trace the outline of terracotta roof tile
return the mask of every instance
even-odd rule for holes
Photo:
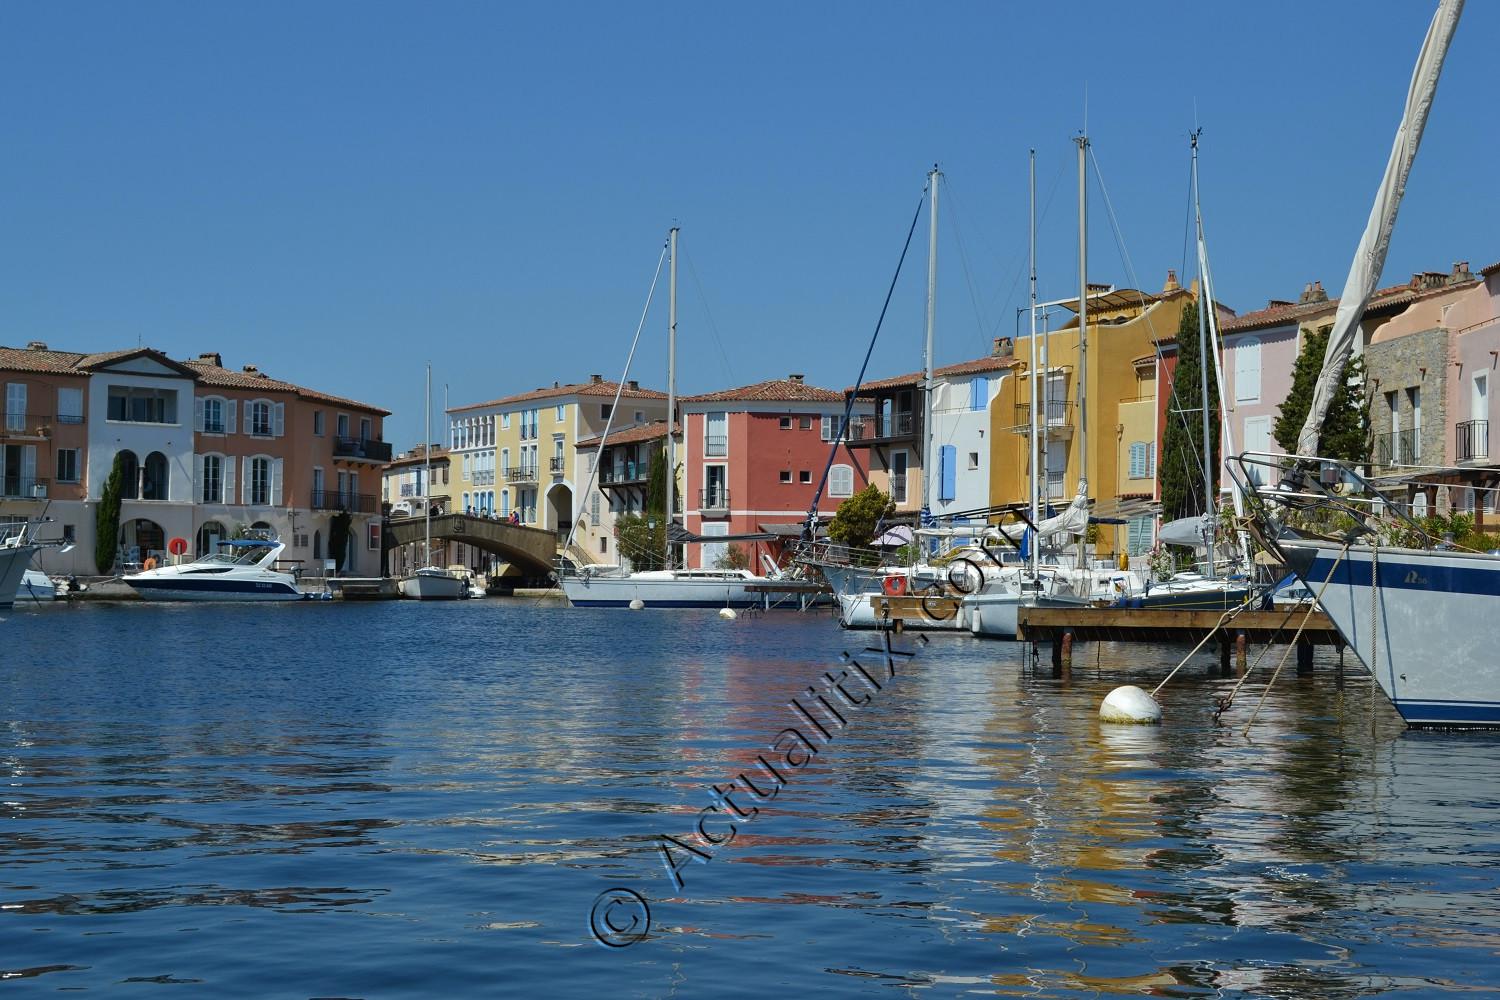
[[[228,369],[197,359],[182,362],[196,374],[200,383],[209,387],[238,389],[252,391],[288,392],[306,399],[359,409],[383,415],[389,415],[389,411],[358,401],[321,392],[270,377],[262,372],[247,372]]]
[[[807,384],[799,378],[768,380],[750,385],[708,393],[682,397],[681,401],[685,403],[732,401],[755,402],[844,402],[843,393]]]
[[[627,444],[666,438],[666,420],[658,420],[642,424],[632,425],[624,428],[612,430],[609,436],[609,445]],[[603,439],[602,435],[578,442],[575,447],[579,449],[590,449],[599,447]],[[673,423],[673,437],[681,439],[681,423]]]
[[[1018,363],[1013,356],[990,356],[940,367],[933,370],[935,378],[997,371],[1012,368]],[[919,385],[924,376],[924,372],[915,372],[863,383],[859,388],[862,393],[880,389]],[[845,389],[846,394],[853,391],[854,386]]]
[[[573,395],[613,397],[620,385],[617,381],[601,380],[596,382],[572,383],[540,388],[535,390],[483,402],[450,407],[448,412],[457,412]],[[632,389],[627,385],[620,398],[643,399],[667,399],[666,393],[654,389],[638,388]]]

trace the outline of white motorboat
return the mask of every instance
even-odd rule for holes
[[[1224,577],[1211,577],[1195,572],[1180,572],[1163,581],[1148,583],[1139,595],[1122,596],[1118,603],[1124,607],[1181,610],[1227,610],[1238,607],[1249,599],[1253,589],[1249,581],[1242,576]]]
[[[775,582],[742,569],[693,569],[648,571],[625,573],[617,567],[597,567],[586,566],[576,575],[563,577],[561,584],[571,604],[576,607],[630,607],[636,600],[648,608],[689,608],[693,607],[740,608],[759,605],[764,594],[750,590],[752,586],[767,585]]]
[[[298,588],[295,574],[275,568],[277,560],[285,548],[285,544],[271,537],[225,539],[219,542],[216,551],[193,562],[156,567],[137,574],[124,576],[122,580],[144,599],[155,601],[294,601],[311,597]]]
[[[1039,564],[1034,575],[1031,570],[1010,570],[1004,577],[980,591],[965,597],[962,603],[961,616],[964,624],[973,635],[1012,640],[1017,637],[1019,611],[1022,607],[1094,605],[1117,601],[1128,595],[1139,593],[1144,585],[1134,571],[1102,567],[1079,570],[1057,565]]]
[[[17,599],[28,599],[36,601],[50,601],[57,597],[57,584],[44,573],[35,569],[26,569],[16,595]]]

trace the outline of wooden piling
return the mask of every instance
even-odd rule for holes
[[[1073,634],[1071,631],[1064,631],[1061,641],[1061,667],[1064,673],[1070,672],[1072,665],[1072,656]]]
[[[1235,637],[1236,669],[1242,676],[1248,667],[1248,638],[1244,630],[1237,630]]]
[[[1304,639],[1299,639],[1296,646],[1297,662],[1297,675],[1302,676],[1310,676],[1313,672],[1313,645]]]
[[[1231,639],[1226,635],[1219,639],[1218,643],[1219,651],[1219,675],[1225,677],[1230,676],[1231,668]]]

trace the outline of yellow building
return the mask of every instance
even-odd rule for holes
[[[1182,288],[1171,271],[1165,287],[1159,294],[1127,289],[1102,289],[1089,295],[1087,322],[1087,471],[1080,462],[1082,438],[1078,391],[1079,337],[1076,300],[1063,305],[1075,315],[1048,336],[1047,378],[1038,389],[1043,500],[1061,506],[1073,497],[1083,474],[1098,518],[1126,517],[1131,523],[1100,531],[1095,550],[1101,555],[1126,551],[1131,535],[1149,534],[1151,517],[1144,505],[1155,498],[1155,444],[1157,440],[1157,370],[1155,341],[1175,335],[1183,308],[1196,297],[1196,291]],[[1005,379],[991,414],[991,504],[1026,504],[1030,496],[1032,350],[1027,337],[1015,342],[1016,377]]]
[[[549,529],[564,537],[577,519],[582,536],[590,524],[598,524],[597,508],[605,503],[597,483],[589,496],[579,496],[590,480],[592,452],[578,453],[577,442],[601,435],[611,414],[619,384],[594,374],[587,383],[558,384],[482,403],[449,408],[450,467],[455,510],[515,520],[520,524]],[[666,418],[666,394],[629,381],[621,392],[613,426],[618,428]]]

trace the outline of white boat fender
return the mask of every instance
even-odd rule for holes
[[[1162,709],[1152,696],[1140,688],[1132,685],[1125,685],[1114,689],[1106,697],[1101,705],[1099,713],[1100,721],[1121,724],[1158,725],[1162,723]]]
[[[645,606],[644,601],[639,598],[635,598],[630,601],[629,606],[630,610],[642,610]]]
[[[726,607],[719,610],[719,617],[726,620],[735,620],[737,616],[736,612],[730,608]]]

